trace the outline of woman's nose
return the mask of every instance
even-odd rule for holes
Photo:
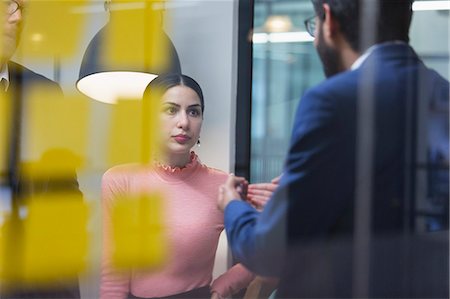
[[[178,115],[177,123],[177,127],[185,129],[188,127],[189,121],[187,114],[184,112],[180,112]]]

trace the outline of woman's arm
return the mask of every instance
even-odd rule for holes
[[[114,201],[120,189],[118,183],[114,179],[111,173],[107,172],[103,177],[102,184],[102,201],[103,223],[103,240],[102,257],[101,274],[100,295],[100,299],[125,299],[128,297],[129,289],[129,273],[117,271],[112,264],[112,228],[111,213],[114,203]]]
[[[223,298],[228,297],[238,292],[242,289],[247,287],[252,280],[254,279],[255,275],[247,269],[241,264],[237,264],[232,267],[226,272],[213,281],[211,285],[211,294],[217,293],[220,297],[217,298]]]

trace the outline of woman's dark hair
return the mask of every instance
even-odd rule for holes
[[[177,73],[171,73],[167,74],[162,74],[157,77],[149,83],[145,90],[144,94],[144,98],[149,98],[156,90],[159,95],[164,94],[167,90],[173,87],[178,86],[185,86],[190,88],[196,92],[200,100],[202,113],[204,112],[204,99],[202,90],[199,84],[192,78],[186,75]]]

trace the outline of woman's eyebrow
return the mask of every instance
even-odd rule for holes
[[[180,107],[180,105],[172,102],[165,102],[161,104],[164,105],[168,105]]]

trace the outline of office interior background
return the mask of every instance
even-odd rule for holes
[[[251,182],[265,182],[280,174],[289,142],[294,112],[304,91],[324,79],[322,68],[311,39],[306,33],[303,21],[314,14],[310,0],[172,0],[166,2],[162,9],[164,28],[176,48],[180,60],[182,72],[196,78],[204,90],[206,108],[201,139],[201,147],[195,149],[202,161],[207,165],[230,172],[236,172],[236,159],[245,160],[237,171],[246,174]],[[77,171],[80,187],[91,208],[88,230],[90,237],[89,265],[80,279],[83,298],[94,298],[98,296],[99,269],[101,248],[101,231],[100,188],[102,175],[110,166],[104,155],[109,151],[108,134],[112,127],[113,105],[90,100],[86,135],[87,143],[84,165]],[[24,49],[19,48],[13,59],[61,84],[65,95],[80,95],[75,86],[78,78],[81,61],[88,44],[99,29],[108,22],[109,15],[104,6],[104,1],[93,0],[85,2],[80,13],[84,16],[83,33],[78,37],[78,48],[71,57],[29,57]],[[450,79],[450,18],[449,1],[440,1],[444,9],[416,7],[410,33],[411,43],[425,63],[436,70],[445,78]],[[448,189],[446,201],[424,197],[417,210],[422,213],[420,222],[424,230],[441,229],[448,224]],[[218,250],[216,276],[230,264],[225,241],[223,237]],[[23,160],[33,159],[30,153],[24,150]],[[437,1],[415,1],[425,4]]]

